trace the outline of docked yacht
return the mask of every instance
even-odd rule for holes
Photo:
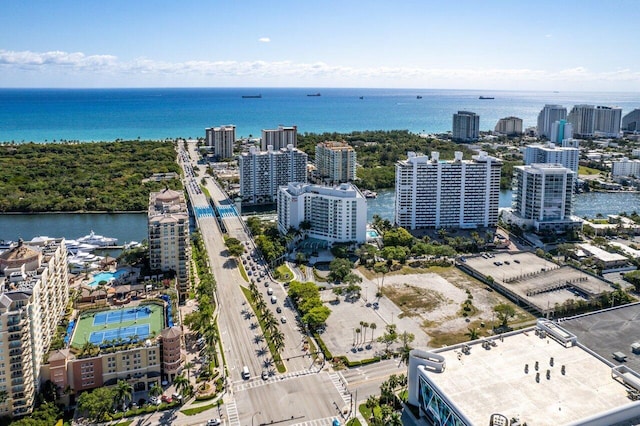
[[[95,234],[93,229],[90,234],[79,238],[76,240],[80,243],[95,245],[99,247],[104,247],[113,246],[117,245],[118,240],[117,238],[107,237],[100,235]]]

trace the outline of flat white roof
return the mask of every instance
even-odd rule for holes
[[[578,244],[578,246],[595,257],[604,262],[609,262],[624,261],[628,260],[626,257],[617,253],[611,253],[598,247],[594,246],[590,244]]]
[[[630,404],[638,404],[628,399],[626,389],[621,383],[614,380],[609,366],[578,346],[565,347],[552,338],[537,336],[533,329],[496,339],[496,346],[482,347],[480,340],[473,342],[469,355],[464,355],[457,347],[437,352],[446,359],[446,368],[443,373],[426,373],[430,380],[476,425],[488,424],[492,413],[499,413],[510,419],[515,417],[532,425],[565,425],[613,409]],[[535,362],[538,362],[539,382],[536,382]],[[550,373],[550,378],[545,377],[548,369]],[[564,364],[565,374],[560,373]],[[549,363],[553,356],[553,367]],[[528,373],[524,372],[528,364]]]

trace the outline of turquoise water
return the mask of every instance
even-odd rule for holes
[[[378,238],[379,234],[374,230],[368,230],[366,233],[368,238]]]
[[[514,115],[523,119],[525,127],[535,125],[538,113],[546,103],[558,103],[570,108],[573,104],[586,103],[621,106],[624,114],[640,106],[640,93],[620,93],[538,92],[412,89],[319,89],[321,97],[308,97],[309,89],[291,88],[156,88],[152,89],[0,89],[0,141],[42,141],[76,140],[87,141],[125,139],[159,139],[181,137],[204,137],[204,129],[215,125],[236,124],[238,136],[259,136],[262,129],[286,125],[297,125],[300,132],[348,132],[358,130],[387,130],[404,129],[414,132],[442,132],[451,130],[453,114],[459,110],[469,110],[480,114],[480,130],[492,130],[499,118]],[[262,99],[243,99],[242,95],[261,93]],[[494,96],[494,100],[478,100],[479,95]]]
[[[110,282],[109,281],[109,280],[117,278],[124,274],[127,271],[123,270],[118,270],[114,272],[101,272],[95,275],[94,275],[92,280],[89,284],[89,286],[96,286],[102,281]]]

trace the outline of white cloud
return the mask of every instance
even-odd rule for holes
[[[325,62],[308,63],[289,61],[215,61],[197,60],[181,62],[170,62],[141,57],[130,61],[122,61],[112,55],[87,55],[81,52],[65,52],[59,51],[41,52],[0,50],[0,72],[10,74],[16,85],[24,87],[36,84],[44,84],[55,87],[57,81],[63,84],[69,73],[77,77],[73,81],[75,85],[82,86],[94,81],[100,81],[112,86],[147,86],[151,85],[194,86],[290,86],[301,85],[348,87],[399,87],[468,88],[540,89],[560,86],[568,89],[572,87],[576,90],[610,90],[614,89],[639,90],[640,72],[629,69],[619,69],[602,72],[595,72],[581,66],[557,71],[523,68],[429,68],[396,66],[354,67],[329,64]]]
[[[262,37],[258,39],[259,42],[268,43],[271,41],[269,37]]]

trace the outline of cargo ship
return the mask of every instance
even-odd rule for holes
[[[242,98],[246,98],[244,99],[251,98],[262,98],[261,94],[257,94],[259,95],[242,95]]]

